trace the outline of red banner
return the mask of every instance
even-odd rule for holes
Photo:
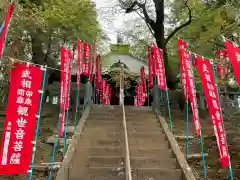
[[[217,142],[219,150],[222,167],[225,168],[229,166],[230,162],[225,132],[223,126],[223,120],[221,111],[219,98],[218,96],[217,89],[214,78],[214,73],[212,67],[212,65],[210,61],[201,57],[197,56],[197,65],[203,87],[205,97],[207,102],[210,115],[210,116],[212,120],[213,127]]]
[[[83,65],[83,69],[82,74],[88,77],[89,77],[90,73],[90,66],[91,50],[91,45],[85,42],[86,43],[83,43],[84,52],[83,53],[83,62],[84,60]]]
[[[182,64],[182,69],[185,73],[186,77],[186,85],[188,92],[188,94],[190,98],[192,111],[193,113],[193,117],[196,133],[197,136],[199,137],[201,134],[201,127],[199,117],[198,107],[197,104],[196,91],[195,87],[194,80],[193,72],[191,63],[190,56],[189,52],[185,52],[183,53]]]
[[[61,76],[60,99],[60,106],[62,110],[62,113],[60,119],[60,125],[59,130],[58,132],[59,136],[63,136],[65,120],[65,112],[68,108],[69,107],[70,89],[71,71],[71,51],[66,50],[65,48],[61,48]]]
[[[109,84],[107,84],[107,83],[104,79],[103,83],[103,87],[105,87],[105,90],[103,90],[105,94],[102,95],[104,95],[103,98],[104,96],[103,103],[103,104],[108,105],[110,105],[111,91]]]
[[[184,92],[185,100],[187,103],[188,99],[187,85],[186,80],[186,73],[187,73],[185,69],[184,68],[183,63],[184,53],[186,52],[187,44],[186,42],[182,40],[178,40],[178,51],[180,59],[180,67],[181,77],[182,85]]]
[[[152,52],[150,47],[148,50],[148,88],[152,88],[153,86],[153,81],[152,66]]]
[[[155,62],[156,64],[155,50],[157,48],[153,43],[152,46],[152,55],[151,53],[152,57],[152,75],[155,76],[156,75],[156,71]]]
[[[107,82],[108,81],[104,80],[102,82],[102,91],[101,102],[106,105],[107,104],[106,91],[107,86]]]
[[[0,160],[1,164],[0,169],[0,174],[22,174],[26,173],[29,169],[31,161],[32,155],[32,142],[34,138],[36,125],[36,115],[38,115],[38,111],[40,95],[39,90],[41,90],[42,78],[42,70],[38,67],[30,65],[22,64],[15,64],[12,73],[9,92],[7,109],[6,110],[6,117],[4,126],[4,130],[1,143],[1,148],[0,152],[1,156]]]
[[[162,55],[162,51],[158,48],[154,48],[154,55],[156,63],[156,74],[158,83],[158,87],[163,90],[167,90],[167,87],[165,74],[164,63]]]
[[[102,88],[101,89],[102,85],[102,81],[101,68],[100,56],[97,56],[96,61],[96,88],[98,92],[100,92]]]
[[[77,74],[77,88],[80,88],[81,80],[81,65],[82,51],[82,43],[79,39],[77,43],[78,45],[78,61],[77,65],[78,63]]]
[[[94,66],[96,62],[96,41],[94,41],[93,48],[93,54],[91,60],[91,67],[90,80],[91,84],[92,83],[94,74],[95,74],[95,71]]]
[[[145,86],[141,83],[139,83],[136,88],[136,92],[135,103],[136,106],[144,106],[145,101],[147,96],[146,97],[146,92],[145,94],[143,89],[145,88],[142,86]]]
[[[146,80],[146,76],[144,67],[141,67],[140,69],[141,79],[143,86],[143,92],[146,93],[147,93]]]
[[[225,43],[229,58],[230,61],[232,65],[234,73],[235,73],[236,79],[239,87],[240,85],[240,48],[235,45],[231,42],[227,40]]]
[[[8,28],[12,15],[12,14],[14,10],[14,3],[11,3],[9,9],[8,9],[6,17],[4,22],[4,26],[2,32],[1,34],[0,32],[0,57],[1,57],[3,53],[3,49],[4,47],[7,34]]]
[[[216,53],[216,55],[218,59],[219,64],[217,66],[217,71],[219,75],[219,79],[221,80],[225,80],[227,76],[228,71],[227,58],[227,51],[225,50],[218,50]]]

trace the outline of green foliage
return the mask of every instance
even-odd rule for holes
[[[220,48],[224,47],[221,37],[222,34],[227,37],[231,37],[234,32],[239,33],[240,32],[239,23],[236,18],[239,13],[238,8],[234,4],[226,3],[220,3],[220,1],[217,1],[216,4],[213,4],[209,7],[205,6],[201,1],[193,0],[189,0],[189,5],[192,11],[193,19],[191,24],[186,28],[181,30],[177,35],[180,38],[186,39],[188,43],[191,50],[204,56],[213,56],[213,52]],[[174,8],[173,8],[177,18],[178,19],[186,18],[187,15],[186,12],[181,13],[183,6],[179,6],[178,2],[176,2]],[[176,44],[176,38],[170,42]]]
[[[233,34],[237,33],[239,37],[240,29],[240,20],[239,16],[240,12],[239,9],[240,5],[239,1],[231,0],[233,1],[227,1],[220,0],[212,2],[209,7],[203,4],[202,1],[196,0],[188,0],[189,5],[192,11],[192,23],[188,26],[178,32],[168,45],[168,52],[172,58],[169,60],[170,64],[178,63],[179,59],[177,52],[178,47],[177,42],[177,38],[185,39],[188,43],[188,49],[193,52],[214,59],[215,53],[218,49],[224,49],[225,47],[221,35],[233,40]],[[175,1],[172,5],[171,11],[173,18],[173,22],[185,21],[188,16],[186,9],[181,1]],[[201,84],[200,79],[198,74],[195,74],[196,85],[196,89],[199,90],[201,89]],[[221,81],[217,78],[217,83],[220,85],[224,85],[225,82]],[[228,77],[232,77],[231,72]]]
[[[14,42],[14,46],[9,47],[7,54],[18,58],[30,60],[36,56],[41,59],[40,64],[47,60],[49,65],[54,66],[59,55],[59,45],[64,44],[71,48],[78,38],[91,43],[99,37],[101,32],[97,17],[96,11],[91,0],[21,0],[16,4],[15,12],[12,19],[8,39],[10,45]],[[0,2],[0,9],[6,9],[9,4]],[[32,52],[37,49],[40,52]]]

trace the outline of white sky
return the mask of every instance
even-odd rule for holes
[[[124,14],[115,13],[115,15],[111,14],[108,15],[108,12],[109,14],[112,6],[115,10],[116,9],[116,5],[118,0],[93,0],[96,4],[97,11],[100,13],[104,13],[105,16],[108,16],[108,18],[111,18],[111,21],[107,21],[110,23],[107,23],[104,21],[99,17],[99,21],[104,32],[108,35],[111,40],[111,42],[115,43],[116,41],[117,33],[116,33],[118,29],[119,29],[123,26],[124,22],[128,17]]]
[[[104,32],[108,35],[111,40],[112,43],[116,43],[117,31],[120,30],[120,31],[127,28],[134,28],[134,26],[130,27],[132,26],[128,23],[125,22],[129,22],[129,20],[133,23],[137,21],[133,21],[137,18],[139,19],[138,15],[135,13],[126,14],[119,6],[117,9],[118,1],[119,0],[91,0],[94,1],[96,3],[96,7],[98,14],[101,14],[101,17],[98,17],[98,19]],[[168,7],[166,7],[165,12],[169,17],[170,10]],[[172,3],[172,0],[169,0],[169,3]],[[165,27],[169,26],[167,25],[169,24],[165,24]],[[150,3],[149,5],[151,6],[151,1],[149,1]],[[115,11],[119,10],[118,11],[118,12]],[[105,19],[107,18],[108,20]]]

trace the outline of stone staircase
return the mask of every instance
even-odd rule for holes
[[[122,108],[119,106],[101,106],[93,105],[91,112],[85,123],[84,129],[80,140],[75,149],[75,154],[69,169],[69,180],[125,180],[125,148],[123,123]],[[177,160],[173,157],[173,153],[169,146],[160,124],[150,108],[139,108],[127,106],[125,107],[126,113],[127,129],[128,133],[130,160],[133,180],[182,180],[182,171],[177,168]]]

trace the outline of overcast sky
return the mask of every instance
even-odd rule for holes
[[[121,28],[124,24],[124,20],[129,19],[126,14],[112,13],[115,12],[111,9],[116,9],[117,0],[93,0],[96,4],[96,6],[98,13],[103,14],[107,17],[112,19],[108,21],[101,20],[101,18],[99,18],[99,22],[100,22],[102,28],[107,35],[108,33],[108,35],[111,40],[111,42],[115,43],[116,41],[117,34],[117,30],[121,29]],[[112,14],[107,14],[111,12]]]

